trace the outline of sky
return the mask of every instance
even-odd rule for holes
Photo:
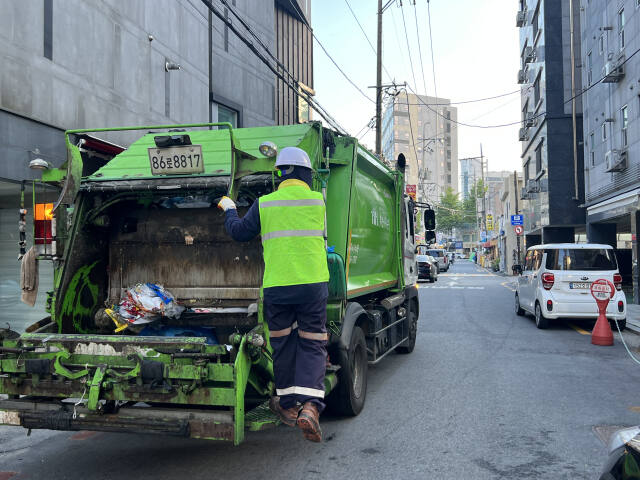
[[[436,95],[458,102],[478,99],[520,91],[516,80],[519,67],[519,34],[515,23],[518,4],[517,0],[430,0],[434,63],[431,59],[427,0],[408,0],[396,1],[383,13],[383,65],[396,83],[408,82],[418,94]],[[349,9],[350,5],[372,44],[376,47],[377,29],[377,0],[312,0],[312,23],[314,34],[345,73],[366,95],[375,100],[375,89],[369,88],[376,83],[376,55]],[[375,105],[349,83],[314,41],[314,86],[318,102],[352,135],[360,132],[375,114]],[[475,128],[458,126],[458,158],[479,156],[481,143],[490,170],[521,170],[520,144],[517,125],[499,128]],[[458,122],[482,126],[520,122],[520,93],[513,93],[503,97],[481,102],[458,104]],[[371,129],[361,141],[372,149],[375,144],[375,133]],[[389,83],[390,79],[383,69],[383,83]],[[402,11],[406,26],[406,36],[403,24]],[[409,56],[413,64],[413,75]]]

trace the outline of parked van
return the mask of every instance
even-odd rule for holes
[[[619,272],[616,258],[613,248],[609,245],[564,243],[566,244],[549,244],[533,246],[527,249],[524,265],[518,279],[515,297],[515,310],[518,315],[524,315],[527,311],[535,316],[536,326],[542,329],[547,327],[551,319],[566,318],[598,318],[598,307],[590,292],[592,282],[599,279],[607,279],[615,285],[616,291],[607,308],[607,318],[618,322],[620,329],[624,329],[626,325],[626,300],[622,288],[622,278]]]

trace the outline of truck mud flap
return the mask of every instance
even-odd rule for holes
[[[122,408],[116,413],[106,414],[98,414],[85,408],[75,407],[73,403],[31,401],[21,399],[0,401],[0,424],[19,426],[30,429],[44,429],[68,431],[88,430],[93,431],[152,434],[157,434],[234,442],[234,420],[232,411],[206,411],[194,409],[174,409],[137,406]]]

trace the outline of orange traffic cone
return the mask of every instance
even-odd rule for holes
[[[591,343],[595,345],[606,346],[612,346],[614,343],[613,334],[608,320],[604,312],[600,311],[597,321],[592,332]]]

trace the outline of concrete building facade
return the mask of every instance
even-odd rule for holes
[[[522,86],[521,102],[522,122],[519,137],[522,143],[523,189],[521,195],[525,217],[526,245],[566,241],[573,242],[576,234],[584,231],[583,184],[583,150],[577,146],[582,145],[582,108],[579,96],[572,101],[579,88],[580,68],[580,27],[579,2],[573,2],[573,13],[569,9],[569,2],[553,0],[519,0],[519,10],[516,22],[520,29],[521,68],[518,74],[518,81]],[[572,42],[571,30],[572,22],[574,35]]]
[[[450,105],[449,99],[401,93],[385,109],[383,118],[382,146],[384,158],[395,159],[402,152],[407,159],[406,180],[407,186],[415,186],[419,201],[438,203],[440,197],[449,187],[458,192],[458,151],[457,122],[457,108]]]
[[[640,57],[634,56],[640,48],[640,3],[636,0],[582,0],[581,24],[582,62],[584,66],[582,78],[584,117],[584,150],[585,204],[587,208],[587,241],[610,244],[616,248],[627,245],[631,248],[620,248],[617,253],[624,284],[632,289],[635,304],[640,302],[640,272],[638,268],[640,257],[638,238],[640,234],[640,89]]]
[[[234,15],[238,15],[295,77],[299,85],[294,88],[281,82],[231,30],[201,2],[189,0],[147,0],[131,1],[105,0],[70,0],[66,2],[44,0],[29,2],[6,1],[0,17],[0,246],[1,297],[5,306],[19,304],[17,248],[17,229],[20,181],[40,177],[27,166],[32,159],[41,158],[58,167],[66,161],[64,129],[227,121],[236,126],[252,126],[303,121],[309,118],[308,108],[292,91],[300,87],[313,93],[312,43],[309,32],[311,0],[227,0],[228,9],[220,0],[213,0],[215,8],[246,36],[251,36]],[[126,147],[139,133],[100,134],[105,139]],[[41,270],[45,276],[49,264],[44,261]],[[50,284],[50,280],[43,279],[41,285]],[[29,182],[26,197],[31,198]]]

